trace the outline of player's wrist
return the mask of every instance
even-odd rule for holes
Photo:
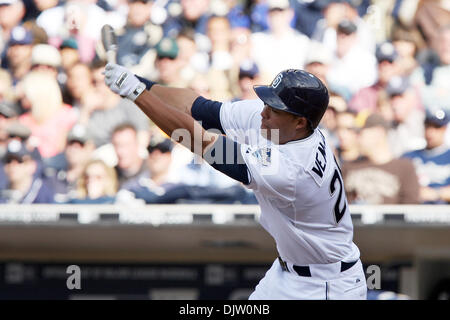
[[[139,81],[132,91],[127,95],[127,98],[132,101],[134,102],[142,93],[145,89],[146,91],[146,85],[142,82]]]
[[[146,79],[137,75],[134,76],[140,81],[145,84],[146,90],[150,90],[151,89],[153,85],[157,84],[156,82]]]

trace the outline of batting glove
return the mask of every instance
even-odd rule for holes
[[[140,81],[132,72],[125,68],[116,64],[108,63],[105,68],[104,72],[106,85],[114,92],[133,101],[146,89],[146,85]]]

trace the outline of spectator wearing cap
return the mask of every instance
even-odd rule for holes
[[[11,30],[11,32],[7,48],[6,55],[6,59],[2,60],[2,67],[9,70],[13,78],[14,83],[21,79],[30,71],[31,67],[31,56],[33,44],[33,37],[32,32],[21,26],[17,26]]]
[[[78,45],[76,39],[72,38],[66,38],[68,39],[64,39],[59,48],[60,53],[61,57],[61,63],[62,69],[66,72],[73,66],[80,61],[80,56],[78,50]]]
[[[338,27],[340,22],[344,20],[351,21],[356,27],[356,41],[361,48],[371,53],[375,52],[375,29],[363,19],[358,11],[365,12],[364,8],[368,8],[368,1],[340,0],[315,0],[323,8],[322,10],[324,18],[317,21],[311,38],[324,44],[329,50],[333,52],[337,50],[338,34]]]
[[[350,108],[358,112],[365,110],[372,112],[376,110],[378,103],[378,99],[383,90],[385,90],[390,80],[394,77],[400,75],[399,68],[397,64],[398,54],[394,46],[391,42],[386,41],[378,45],[376,51],[378,81],[371,86],[361,89],[354,95],[349,103]]]
[[[422,149],[409,152],[402,156],[412,160],[415,166],[421,188],[420,189],[420,200],[424,203],[446,203],[450,202],[450,150],[445,142],[445,138],[449,117],[446,111],[442,109],[437,109],[433,110],[427,110],[424,123],[425,127],[425,131],[426,147]]]
[[[136,198],[145,200],[146,203],[175,203],[176,201],[183,192],[170,192],[178,185],[173,183],[169,179],[169,175],[172,162],[172,154],[173,144],[170,139],[163,138],[162,140],[152,140],[147,148],[148,153],[148,157],[146,160],[146,164],[150,174],[148,177],[143,177],[137,181],[136,185],[132,186],[128,191],[132,192]]]
[[[37,166],[36,161],[32,158],[31,154],[23,144],[16,140],[9,142],[7,152],[3,160],[4,164],[4,169],[9,182],[8,188],[0,191],[0,203],[16,203],[25,204],[48,203],[54,203],[54,192],[48,182],[46,181],[36,174]]]
[[[241,63],[239,69],[238,82],[240,95],[234,99],[235,101],[239,100],[256,99],[258,98],[255,93],[253,89],[254,85],[260,83],[260,77],[259,69],[257,65],[254,61],[250,60],[246,60]]]
[[[44,161],[45,165],[44,174],[54,184],[55,196],[55,201],[60,202],[64,202],[71,197],[75,197],[75,193],[78,181],[82,176],[85,166],[92,156],[94,145],[85,126],[75,124],[68,134],[66,147],[64,151],[57,155]]]
[[[310,43],[309,38],[295,30],[291,25],[294,16],[294,12],[289,3],[289,0],[268,0],[268,9],[269,7],[268,17],[269,29],[264,32],[259,32],[252,34],[252,58],[257,64],[260,69],[262,79],[271,79],[282,70],[292,68],[303,69]]]
[[[385,121],[383,117],[377,114],[372,114],[367,119],[359,134],[359,147],[362,155],[366,159],[350,162],[344,162],[342,168],[343,176],[346,188],[347,198],[350,203],[359,204],[414,204],[419,202],[419,185],[414,166],[410,160],[405,158],[395,158],[390,148],[388,141],[388,132],[389,124]]]
[[[388,84],[386,88],[386,92],[389,98],[388,102],[391,108],[393,116],[393,126],[389,133],[390,143],[395,156],[398,157],[404,153],[410,151],[423,148],[425,146],[424,133],[424,112],[418,95],[416,90],[411,84],[408,78],[402,77],[393,77]]]
[[[33,71],[26,76],[21,84],[24,94],[24,98],[29,103],[31,110],[20,116],[19,121],[31,130],[30,143],[34,144],[43,158],[49,158],[63,151],[65,146],[67,134],[77,120],[78,116],[77,112],[70,106],[63,103],[61,91],[56,80],[51,75],[37,71]]]
[[[117,164],[115,168],[119,183],[119,189],[130,190],[138,186],[138,183],[141,178],[145,178],[150,176],[150,172],[145,162],[146,156],[143,156],[139,143],[136,129],[132,124],[125,123],[116,127],[113,131],[111,139],[117,158]]]
[[[331,65],[327,75],[327,79],[330,89],[337,92],[343,96],[348,100],[357,92],[361,89],[373,85],[376,81],[377,74],[376,65],[376,60],[374,55],[360,45],[357,40],[357,27],[351,20],[342,20],[337,27],[337,45],[335,58]]]
[[[134,73],[144,75],[149,73],[148,69],[153,69],[154,54],[154,50],[150,50],[162,39],[163,31],[161,26],[153,23],[151,17],[154,17],[160,13],[163,20],[165,20],[164,16],[167,16],[167,12],[161,7],[156,6],[154,11],[154,2],[149,0],[126,0],[128,9],[127,18],[127,22],[124,28],[117,30],[118,38],[117,36],[118,45],[117,58],[117,63],[132,69]]]
[[[178,59],[179,48],[176,40],[172,38],[167,37],[163,39],[157,44],[156,48],[157,58],[156,56],[155,66],[158,74],[157,78],[159,83],[170,86],[180,87],[184,87],[187,85],[186,81],[181,77],[181,72],[185,63],[180,59]]]

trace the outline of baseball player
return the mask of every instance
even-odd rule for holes
[[[317,127],[328,105],[328,90],[318,78],[302,70],[286,70],[278,74],[270,86],[254,86],[259,99],[222,103],[205,99],[189,89],[165,87],[136,76],[124,67],[109,63],[105,69],[105,83],[115,92],[133,101],[170,137],[174,132],[177,140],[202,157],[216,169],[254,190],[261,208],[260,224],[274,237],[279,255],[249,298],[258,300],[275,299],[366,299],[367,288],[359,250],[353,242],[353,228],[340,169],[326,140]],[[190,133],[180,138],[176,131],[181,128]]]

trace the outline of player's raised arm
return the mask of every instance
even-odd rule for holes
[[[171,107],[176,109],[191,116],[196,120],[200,122],[204,129],[215,129],[219,130],[223,133],[225,133],[220,122],[220,108],[222,103],[206,99],[200,96],[192,90],[187,88],[177,88],[164,86],[138,76],[134,75],[145,87],[146,90],[151,91],[151,93]],[[129,73],[131,77],[133,74],[123,67],[116,64],[108,64],[104,71],[113,74]]]
[[[240,147],[237,143],[228,139],[221,135],[207,131],[190,115],[179,108],[174,107],[159,98],[153,91],[146,90],[146,85],[138,79],[135,75],[125,68],[115,65],[108,65],[105,71],[105,83],[116,93],[133,101],[155,124],[169,136],[174,137],[175,130],[180,130],[176,141],[182,144],[196,154],[204,158],[216,169],[224,173],[234,179],[248,185],[249,182],[247,167],[241,158]],[[231,145],[234,152],[234,161],[227,162],[223,159],[228,159],[226,154]],[[185,129],[183,133],[180,129]],[[184,134],[187,130],[188,135]],[[206,102],[200,102],[202,105]]]

